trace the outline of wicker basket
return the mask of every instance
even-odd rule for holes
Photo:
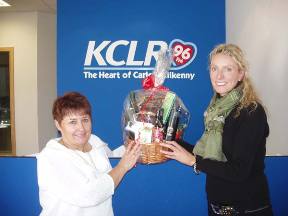
[[[152,142],[154,143],[145,144],[141,144],[141,152],[138,162],[145,164],[153,164],[165,162],[168,158],[165,157],[160,151],[160,150],[164,150],[168,151],[168,148],[161,146],[156,142]]]
[[[153,143],[140,144],[141,146],[141,152],[137,162],[144,164],[155,164],[164,162],[168,160],[160,151],[161,150],[169,151],[169,149],[160,145],[158,142],[151,142]],[[127,144],[131,142],[133,143],[135,141],[129,140],[129,141],[127,140],[125,144],[126,147],[127,145]]]

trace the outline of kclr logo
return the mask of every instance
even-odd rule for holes
[[[90,41],[89,40],[84,63],[84,69],[88,70],[153,70],[155,66],[150,64],[153,58],[156,62],[158,57],[158,52],[162,49],[173,49],[173,64],[170,70],[178,70],[183,68],[189,65],[195,58],[197,53],[197,49],[196,45],[190,42],[185,42],[179,39],[175,39],[170,42],[169,46],[165,41],[149,41],[147,45],[145,56],[144,60],[136,60],[135,57],[137,49],[138,41],[134,41],[120,40],[112,42],[113,41],[103,41],[97,45],[95,41]],[[120,47],[128,48],[128,54],[120,58],[115,59],[115,54]]]

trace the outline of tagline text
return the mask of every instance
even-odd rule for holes
[[[85,79],[142,79],[150,75],[151,73],[152,72],[144,71],[146,72],[141,71],[137,71],[119,72],[115,72],[99,71],[95,72],[85,71],[83,73]],[[171,79],[182,79],[193,80],[195,77],[195,73],[183,72],[177,72],[169,71],[166,76],[166,78]]]

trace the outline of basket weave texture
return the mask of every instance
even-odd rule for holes
[[[165,162],[167,159],[160,151],[160,150],[164,150],[168,151],[168,148],[161,146],[156,142],[151,142],[153,143],[145,144],[141,144],[141,152],[138,162],[145,164],[152,164]]]

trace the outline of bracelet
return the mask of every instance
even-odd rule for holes
[[[201,174],[200,173],[199,169],[198,171],[197,168],[197,163],[195,162],[193,166],[194,173],[197,175]]]

